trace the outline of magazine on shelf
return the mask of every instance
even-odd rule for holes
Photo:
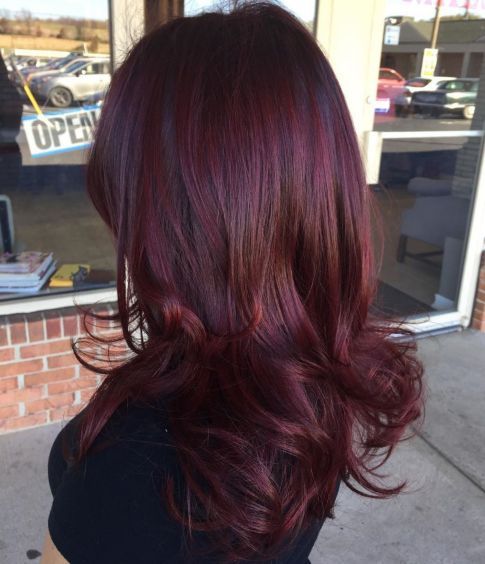
[[[40,252],[36,251],[25,251],[20,253],[4,253],[0,254],[0,276],[13,275],[14,273],[16,280],[19,277],[30,278],[34,278],[40,273],[45,271],[45,269],[53,259],[53,253]]]
[[[0,285],[0,292],[3,293],[7,292],[10,293],[34,293],[41,289],[51,275],[52,275],[56,268],[56,263],[52,262],[42,277],[38,282],[33,285],[29,283],[29,284],[22,286],[12,286]]]
[[[4,273],[0,273],[0,287],[13,287],[34,286],[38,284],[52,264],[53,261],[52,256],[47,263],[42,265],[42,270],[40,270],[34,274],[22,274]]]

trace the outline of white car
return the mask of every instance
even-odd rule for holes
[[[67,108],[75,102],[98,101],[102,98],[110,82],[110,61],[107,57],[75,62],[65,72],[54,72],[44,73],[40,76],[34,76],[30,84],[33,94],[42,100],[48,102],[52,105],[59,108]]]
[[[395,99],[395,112],[396,116],[401,117],[407,116],[410,108],[412,94],[417,91],[426,91],[438,89],[441,83],[449,80],[453,80],[457,77],[439,76],[433,77],[413,77],[405,82],[403,92],[398,95]]]

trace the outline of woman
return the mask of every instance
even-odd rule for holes
[[[404,484],[383,486],[376,470],[406,431],[422,412],[422,368],[410,343],[395,337],[410,336],[398,325],[390,326],[368,313],[377,290],[370,231],[370,199],[348,110],[335,76],[311,34],[291,14],[269,3],[246,5],[228,13],[211,13],[173,20],[142,38],[113,76],[90,157],[87,176],[89,196],[116,240],[118,263],[118,321],[131,355],[117,357],[107,345],[111,363],[103,382],[85,409],[68,424],[52,448],[48,472],[54,497],[48,528],[57,549],[71,563],[186,563],[246,562],[305,563],[326,517],[331,517],[340,480],[361,495],[384,497],[400,492]],[[74,347],[80,362],[98,372],[100,363],[88,355],[97,341],[94,334],[89,347]]]

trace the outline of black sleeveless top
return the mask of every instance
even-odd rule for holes
[[[73,432],[80,417],[79,413],[63,427],[53,443],[48,460],[48,477],[53,500],[48,519],[48,528],[54,544],[67,561],[74,564],[185,564],[192,562],[199,564],[217,564],[220,560],[211,556],[191,558],[187,556],[184,531],[163,506],[160,494],[163,472],[170,471],[174,475],[181,476],[163,409],[127,403],[117,409],[94,442],[88,454],[77,468],[63,459],[61,440],[67,432],[67,443],[73,446]],[[317,521],[311,529],[289,546],[277,560],[257,560],[261,564],[309,564],[308,558],[324,521]],[[204,546],[204,533],[196,531],[197,546]],[[96,453],[96,444],[107,440],[110,445]]]

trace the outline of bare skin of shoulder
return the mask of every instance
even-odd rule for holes
[[[45,537],[41,560],[40,564],[69,564],[67,560],[60,553],[55,546],[48,531],[47,530]]]

